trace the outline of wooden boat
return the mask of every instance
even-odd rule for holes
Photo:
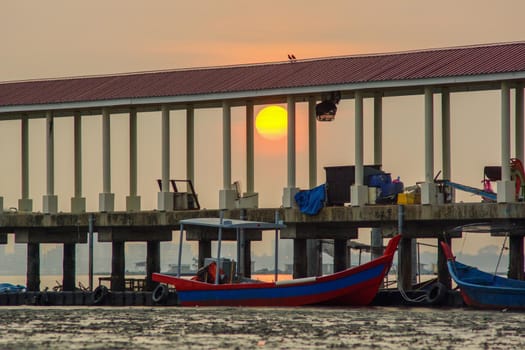
[[[158,282],[173,286],[177,294],[178,304],[184,306],[296,306],[318,304],[368,305],[374,298],[385,276],[389,270],[401,235],[399,235],[391,239],[383,256],[362,265],[329,275],[281,281],[277,281],[277,273],[275,282],[263,282],[255,281],[235,283],[218,283],[219,273],[215,275],[215,283],[211,283],[183,278],[154,272],[152,279]],[[280,229],[285,225],[237,220],[225,220],[221,223],[213,219],[190,219],[181,221],[181,235],[183,231],[182,225],[205,225],[219,228],[219,244],[222,229],[230,228],[257,229]],[[159,289],[166,289],[161,284]]]
[[[481,271],[474,267],[458,262],[455,258],[449,245],[444,242],[440,242],[447,259],[447,264],[449,272],[452,278],[458,286],[465,304],[474,307],[492,309],[525,309],[525,281],[504,278],[493,274]]]

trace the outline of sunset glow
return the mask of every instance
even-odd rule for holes
[[[262,136],[267,139],[274,140],[280,139],[286,135],[287,129],[287,111],[283,108],[279,106],[270,106],[262,109],[258,114],[256,118],[256,128],[258,133]]]

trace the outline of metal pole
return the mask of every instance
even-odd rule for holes
[[[94,215],[90,213],[88,220],[88,229],[89,233],[88,237],[89,241],[88,246],[88,276],[89,290],[93,292],[93,243],[94,239],[93,235],[94,225]]]
[[[276,283],[278,279],[278,245],[279,233],[279,229],[276,229],[275,232],[275,279]],[[279,222],[279,213],[277,210],[275,213],[275,223],[278,224]]]
[[[180,234],[179,243],[178,262],[178,268],[177,275],[180,279],[181,275],[181,264],[182,252],[183,236],[184,228],[183,224],[180,224]]]
[[[222,210],[220,213],[220,224],[218,234],[217,255],[216,273],[215,280],[215,284],[219,284],[220,270],[221,249],[222,235],[222,227],[224,220],[224,213]]]

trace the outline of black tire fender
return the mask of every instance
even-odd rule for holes
[[[159,284],[154,290],[152,294],[152,301],[156,303],[162,303],[166,301],[168,296],[169,291],[167,286],[163,284]]]
[[[93,293],[93,305],[99,305],[103,303],[108,293],[108,289],[106,286],[102,285],[96,287]]]
[[[443,283],[437,282],[436,282],[428,289],[425,296],[428,303],[432,305],[437,305],[443,302],[447,294],[448,289]]]

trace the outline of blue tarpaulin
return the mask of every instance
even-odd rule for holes
[[[299,192],[294,196],[295,200],[298,205],[301,212],[310,215],[317,215],[324,205],[326,197],[326,184],[321,185],[309,190],[304,190]]]

